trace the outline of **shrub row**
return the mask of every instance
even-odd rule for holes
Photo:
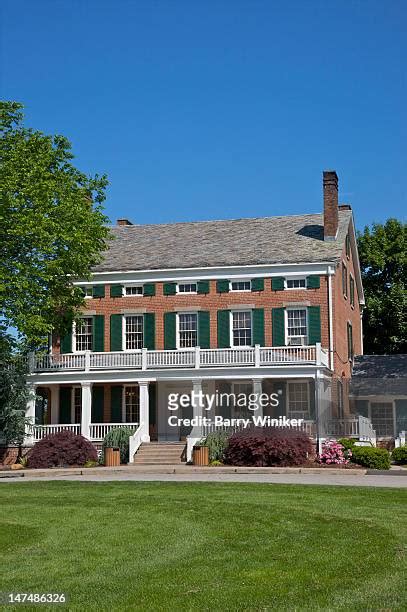
[[[401,446],[403,447],[395,448],[392,452],[392,458],[395,463],[399,465],[402,465],[407,464],[407,446]]]
[[[313,447],[309,437],[304,432],[292,430],[285,428],[251,428],[231,435],[224,453],[225,463],[238,466],[296,466],[304,464],[313,451]]]
[[[371,469],[386,470],[390,469],[390,457],[389,453],[386,449],[373,447],[361,446],[355,446],[352,447],[352,462],[367,468]]]

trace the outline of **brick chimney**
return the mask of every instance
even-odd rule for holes
[[[118,218],[116,224],[119,226],[129,226],[133,225],[133,223],[127,219],[123,218],[119,219]]]
[[[324,211],[324,241],[332,241],[336,239],[338,228],[338,177],[335,171],[323,171],[323,189]]]

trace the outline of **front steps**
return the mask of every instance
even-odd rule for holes
[[[152,442],[140,444],[141,445],[134,457],[134,465],[176,465],[185,462],[186,445],[182,442]]]

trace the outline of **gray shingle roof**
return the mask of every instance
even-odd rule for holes
[[[350,210],[339,211],[339,228],[337,240],[329,242],[323,241],[323,214],[318,214],[212,221],[189,222],[168,224],[146,225],[114,226],[111,231],[115,237],[110,243],[103,262],[93,269],[98,272],[109,271],[144,270],[266,264],[337,261],[340,257],[352,212]]]
[[[396,355],[367,355],[355,357],[350,388],[351,394],[358,396],[371,395],[407,395],[407,355],[403,354]]]

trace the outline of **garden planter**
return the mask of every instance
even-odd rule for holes
[[[109,467],[116,466],[120,466],[120,451],[119,447],[106,447],[104,450],[104,462],[105,466]]]
[[[193,464],[195,465],[204,466],[208,466],[209,464],[209,448],[205,446],[194,446],[193,449]]]

